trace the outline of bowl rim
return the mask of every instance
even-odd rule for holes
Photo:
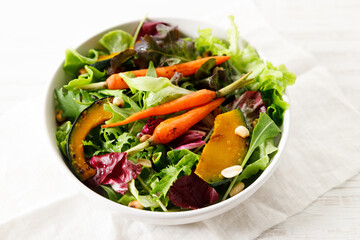
[[[158,219],[168,221],[182,219],[180,223],[174,223],[177,224],[188,223],[203,220],[202,216],[211,214],[215,216],[225,212],[240,204],[252,195],[265,183],[275,170],[279,164],[280,158],[285,148],[290,128],[291,110],[287,109],[284,116],[281,135],[278,145],[278,150],[268,166],[255,181],[238,194],[223,201],[207,206],[203,208],[185,211],[169,212],[156,212],[131,208],[111,200],[97,193],[89,188],[84,184],[74,175],[65,162],[56,143],[56,137],[53,133],[54,119],[49,119],[49,110],[54,113],[53,86],[59,71],[61,71],[64,61],[62,61],[60,65],[52,76],[51,80],[47,84],[44,100],[45,99],[44,113],[47,136],[49,140],[48,144],[53,151],[52,152],[58,166],[64,174],[68,176],[77,186],[80,191],[98,202],[117,211],[120,209],[121,213],[131,218],[146,221],[146,219]],[[179,24],[185,21],[203,25],[220,31],[225,32],[226,30],[217,25],[197,20],[192,20],[188,18],[178,18],[165,17],[161,18],[152,18],[149,20],[169,22],[177,22],[180,29],[183,27]],[[75,48],[77,50],[85,45],[92,39],[101,37],[101,35],[114,29],[121,29],[124,25],[133,24],[137,24],[141,20],[135,20],[131,21],[125,21],[114,26],[106,29],[98,33],[87,39]],[[283,97],[286,102],[291,102],[287,91]],[[172,224],[171,222],[159,224]]]

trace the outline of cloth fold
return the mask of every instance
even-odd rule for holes
[[[235,208],[228,212],[211,219],[198,223],[176,226],[165,226],[151,225],[126,219],[113,213],[100,210],[88,202],[62,173],[56,169],[52,155],[44,146],[47,139],[40,119],[43,113],[39,107],[43,105],[41,98],[30,98],[0,116],[0,150],[1,154],[0,185],[2,192],[0,203],[0,239],[160,239],[171,237],[171,239],[253,239],[267,229],[285,220],[290,216],[301,211],[313,201],[330,189],[340,184],[360,171],[360,166],[358,150],[360,146],[360,128],[358,121],[360,114],[345,97],[336,85],[335,79],[309,54],[284,41],[263,21],[250,1],[242,1],[245,15],[239,14],[236,19],[243,36],[265,56],[276,65],[282,63],[298,75],[297,83],[289,89],[291,112],[291,126],[287,146],[282,156],[279,167],[271,177],[255,194]],[[246,19],[258,19],[250,27],[245,24]],[[232,10],[229,6],[224,9],[224,15]]]

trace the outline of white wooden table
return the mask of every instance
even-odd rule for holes
[[[339,87],[346,95],[354,106],[360,111],[360,13],[360,1],[354,0],[339,1],[333,0],[326,1],[322,0],[314,1],[294,0],[290,1],[274,0],[255,0],[256,4],[267,20],[282,36],[290,42],[303,48],[314,55],[338,80]],[[263,233],[258,239],[360,239],[360,174],[343,184],[329,191],[314,202],[301,213],[290,218],[285,222],[274,227]]]

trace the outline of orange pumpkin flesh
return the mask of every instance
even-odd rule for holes
[[[97,126],[102,124],[108,120],[112,117],[112,113],[104,110],[104,104],[108,103],[112,98],[105,98],[96,101],[82,112],[75,121],[69,134],[67,144],[67,148],[68,156],[70,160],[70,164],[74,172],[79,179],[83,181],[95,175],[97,171],[91,167],[86,161],[84,154],[83,141],[92,129]]]
[[[215,120],[214,131],[210,138],[209,142],[205,145],[195,172],[197,175],[205,181],[211,184],[221,181],[223,178],[220,172],[225,168],[241,164],[248,150],[248,140],[241,137],[235,134],[235,129],[241,125],[246,127],[246,123],[240,110],[234,110],[218,115]]]

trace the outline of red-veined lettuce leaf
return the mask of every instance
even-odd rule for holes
[[[136,178],[140,173],[142,169],[141,165],[135,164],[128,160],[127,159],[127,153],[111,153],[103,155],[97,156],[93,156],[90,160],[90,165],[97,170],[95,176],[90,179],[90,184],[94,186],[99,186],[100,184],[104,184],[111,185],[114,190],[119,193],[124,194],[128,189],[128,182]]]
[[[170,145],[175,149],[173,150],[187,149],[191,149],[204,145],[205,143],[206,142],[201,139],[207,134],[205,132],[197,130],[188,130],[188,131],[170,143]]]
[[[262,113],[266,113],[266,107],[263,100],[262,99],[261,93],[257,91],[246,91],[238,98],[229,105],[230,110],[231,109],[235,109],[239,108],[242,112],[244,115],[246,120],[249,125],[251,128],[251,124],[254,120],[259,118],[259,114]]]
[[[155,129],[164,119],[161,118],[153,119],[151,116],[148,121],[144,127],[143,128],[141,132],[137,134],[138,139],[139,138],[144,135],[149,134],[147,135],[152,135]]]
[[[162,22],[145,22],[142,26],[139,32],[137,39],[138,40],[142,37],[146,35],[157,35],[158,33],[157,27],[156,27],[158,24],[162,24],[167,25],[166,23]]]

